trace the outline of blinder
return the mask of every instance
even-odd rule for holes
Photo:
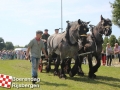
[[[87,33],[89,30],[88,26],[86,25],[88,24],[82,21],[82,23],[80,27],[83,26],[83,31]],[[82,35],[78,35],[81,37],[87,37],[87,34],[80,34]],[[77,29],[80,30],[80,28]]]

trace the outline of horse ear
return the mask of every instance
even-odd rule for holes
[[[82,24],[82,22],[79,18],[78,20],[78,24]]]
[[[89,21],[90,22],[85,22],[88,24],[91,22]]]
[[[103,16],[101,14],[101,20],[104,20]]]

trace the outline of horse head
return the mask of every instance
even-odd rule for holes
[[[89,31],[88,24],[91,22],[85,22],[79,19],[78,22],[79,26],[78,26],[80,38],[82,36],[87,36],[87,32]]]
[[[112,23],[110,19],[107,19],[103,18],[102,14],[101,16],[101,20],[99,24],[99,26],[100,30],[99,28],[100,32],[99,30],[100,34],[105,34],[103,35],[107,36],[111,35],[112,31],[112,27],[111,29],[112,25]]]
[[[86,43],[87,33],[89,30],[88,24],[91,22],[85,22],[79,19],[78,22],[79,24],[79,28],[78,26],[79,30],[79,36],[81,40],[83,47]]]
[[[70,40],[72,41],[76,41],[74,40],[78,41],[78,39],[82,39],[80,40],[84,41],[84,44],[86,40],[85,40],[87,36],[87,32],[89,31],[88,24],[91,22],[85,22],[79,19],[77,19],[79,20],[74,22],[66,21],[68,25],[67,26],[67,30],[66,28],[67,32],[66,35],[67,37],[71,36],[74,38]]]

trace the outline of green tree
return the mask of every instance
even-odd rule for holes
[[[106,45],[109,41],[108,37],[105,37],[104,40],[104,42],[102,46],[103,46],[103,50],[105,51],[106,47]]]
[[[6,45],[6,50],[13,50],[14,48],[13,43],[11,42],[7,42],[5,43]]]
[[[114,44],[117,43],[117,39],[116,39],[115,35],[111,35],[109,39],[109,44],[110,42],[111,47],[114,47]]]
[[[119,27],[120,27],[120,0],[115,0],[114,3],[110,3],[113,10],[112,11],[112,22]]]
[[[0,38],[0,50],[1,50],[6,47],[5,46],[4,40],[1,36]]]
[[[119,35],[118,40],[119,46],[120,44],[120,37]]]
[[[19,47],[21,46],[18,45],[14,46],[14,48],[21,48]]]
[[[26,48],[29,46],[27,45],[23,46]]]

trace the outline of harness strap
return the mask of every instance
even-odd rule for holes
[[[93,26],[91,31],[92,31],[93,38],[92,38],[95,43],[96,51],[97,51],[97,44],[96,44],[96,39],[94,33],[93,33]],[[93,38],[94,38],[94,39]]]
[[[78,42],[73,35],[72,36],[76,43],[78,43]]]

